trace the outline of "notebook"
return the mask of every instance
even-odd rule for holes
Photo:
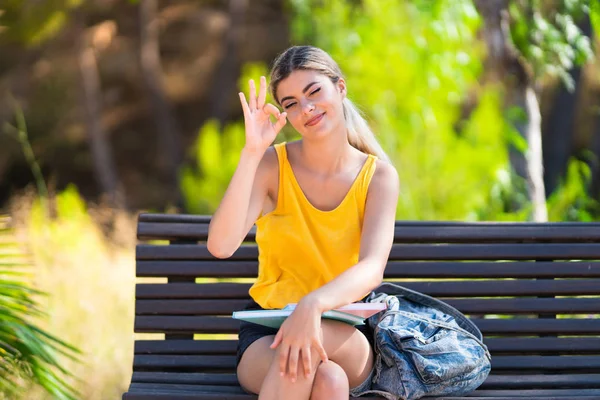
[[[385,304],[381,303],[374,304],[366,303],[354,303],[334,310],[327,311],[322,314],[322,318],[340,321],[354,326],[359,325],[364,325],[364,320],[370,316],[385,309]],[[235,319],[242,320],[278,329],[288,316],[294,311],[296,304],[292,302],[282,309],[266,310],[252,310],[236,311],[231,315]]]

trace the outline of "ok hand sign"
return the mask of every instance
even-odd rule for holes
[[[245,149],[250,152],[262,156],[267,149],[272,143],[279,132],[286,123],[286,112],[281,113],[274,105],[269,103],[265,104],[267,91],[266,78],[262,75],[260,78],[260,87],[258,97],[256,95],[256,89],[254,80],[250,79],[249,84],[250,89],[249,96],[249,103],[247,102],[243,92],[239,93],[240,100],[244,113],[246,142]],[[271,114],[278,120],[273,124],[270,119]]]

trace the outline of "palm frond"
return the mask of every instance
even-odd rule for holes
[[[46,295],[28,285],[26,269],[23,255],[13,241],[9,238],[0,240],[0,392],[9,398],[17,397],[21,388],[18,382],[24,381],[38,384],[55,399],[66,400],[75,400],[81,396],[65,379],[73,378],[68,370],[62,367],[59,360],[63,357],[76,361],[81,352],[77,349],[33,324],[31,319],[45,317],[34,297]],[[8,226],[9,219],[0,216],[0,232],[3,236],[10,233]]]

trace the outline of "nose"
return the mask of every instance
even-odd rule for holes
[[[311,102],[307,102],[303,104],[302,109],[303,113],[308,115],[309,114],[313,111],[314,111],[315,107]]]

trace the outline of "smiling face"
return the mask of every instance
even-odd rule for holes
[[[286,78],[280,81],[277,87],[276,95],[280,105],[287,114],[287,119],[298,132],[304,137],[315,137],[332,131],[345,125],[342,102],[346,94],[345,81],[341,78],[334,84],[329,77],[313,70],[295,70]]]

